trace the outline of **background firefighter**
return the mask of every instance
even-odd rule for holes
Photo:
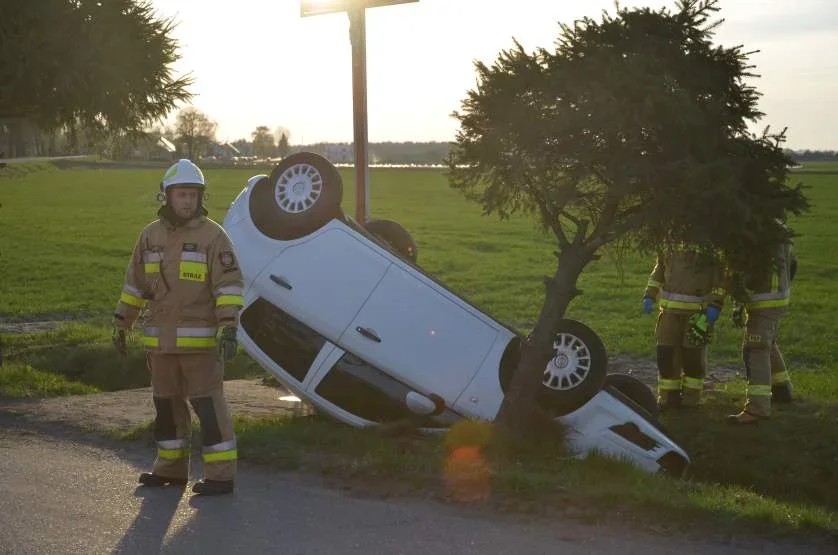
[[[697,406],[701,398],[707,366],[707,348],[712,332],[712,328],[722,309],[725,295],[723,265],[716,254],[705,249],[681,245],[659,252],[643,297],[643,312],[652,313],[655,301],[659,301],[660,311],[655,331],[656,339],[656,352],[659,375],[658,388],[658,402],[662,410],[679,406]]]
[[[790,285],[797,268],[797,258],[793,255],[790,242],[778,247],[773,265],[763,272],[738,279],[745,282],[735,290],[744,298],[736,299],[744,302],[734,309],[733,320],[737,326],[745,328],[742,347],[742,353],[748,385],[744,409],[740,413],[727,417],[731,424],[752,424],[770,416],[772,402],[790,402],[792,398],[791,381],[778,345],[778,339],[780,322],[788,307],[790,298]]]
[[[146,348],[156,414],[154,429],[157,455],[151,472],[141,474],[139,482],[148,487],[187,483],[188,478],[191,428],[190,405],[200,419],[204,479],[193,485],[192,492],[208,495],[228,493],[233,490],[237,456],[236,442],[230,415],[223,393],[223,362],[235,356],[238,314],[242,305],[243,282],[231,242],[222,227],[207,217],[202,202],[206,182],[201,170],[189,160],[182,159],[167,169],[160,185],[159,199],[164,203],[158,213],[159,218],[144,228],[135,246],[114,316],[114,343],[119,352],[125,352],[125,331],[131,328],[143,311],[143,343]]]

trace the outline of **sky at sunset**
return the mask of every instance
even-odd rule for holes
[[[249,138],[255,126],[287,127],[293,144],[327,141],[348,142],[353,141],[351,60],[348,17],[343,13],[301,18],[299,0],[151,0],[159,16],[174,18],[182,57],[175,66],[176,75],[188,73],[195,79],[192,104],[218,123],[218,139]],[[369,141],[452,141],[458,124],[450,115],[475,84],[474,59],[491,62],[516,39],[528,50],[552,45],[559,32],[558,22],[570,23],[584,16],[598,18],[603,8],[613,13],[613,1],[587,0],[421,0],[417,2],[366,10]],[[722,0],[719,17],[726,19],[715,39],[725,46],[744,45],[747,50],[760,50],[750,58],[760,76],[754,84],[764,93],[759,106],[766,116],[757,127],[789,128],[787,146],[797,149],[838,149],[838,0]],[[621,6],[675,7],[675,1],[624,1]]]

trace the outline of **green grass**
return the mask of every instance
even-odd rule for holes
[[[651,478],[608,459],[581,464],[549,449],[524,458],[492,453],[492,498],[505,503],[591,507],[593,515],[644,513],[667,516],[667,521],[688,523],[697,516],[722,530],[748,525],[764,531],[838,531],[838,448],[834,438],[838,423],[838,343],[832,340],[838,297],[837,236],[833,223],[838,215],[838,177],[823,171],[793,175],[810,187],[813,212],[792,222],[800,236],[795,243],[801,266],[794,285],[791,311],[783,321],[781,342],[801,401],[778,410],[775,418],[755,429],[735,429],[724,424],[724,416],[741,405],[744,388],[738,381],[724,385],[697,414],[667,415],[664,424],[693,457],[695,475],[689,483]],[[0,368],[0,396],[47,395],[148,385],[145,361],[137,342],[125,360],[111,350],[107,320],[117,298],[130,251],[140,229],[154,217],[156,187],[162,170],[62,170],[41,166],[0,176],[0,317],[6,320],[84,318],[45,334],[2,335],[7,365]],[[419,260],[424,269],[501,320],[525,332],[533,325],[543,299],[542,277],[553,273],[555,243],[524,217],[502,222],[486,216],[448,187],[441,170],[371,170],[372,217],[398,220],[413,234],[419,246]],[[316,468],[323,475],[397,484],[411,491],[439,485],[446,452],[438,441],[393,438],[310,419],[301,421],[237,421],[243,457],[289,468]],[[654,318],[641,316],[638,304],[652,261],[629,253],[618,272],[608,254],[588,268],[580,281],[584,294],[573,302],[568,315],[589,325],[602,336],[610,353],[652,358]],[[228,204],[254,170],[208,170],[210,215],[220,221]],[[738,362],[741,334],[724,316],[712,347],[711,364]],[[243,354],[234,363],[227,377],[254,375],[262,372]],[[342,170],[346,213],[353,213],[354,187],[351,170]],[[148,432],[144,427],[126,435],[135,439]]]
[[[466,487],[484,489],[490,502],[509,510],[545,513],[566,513],[589,520],[606,522],[616,518],[630,519],[666,529],[706,530],[716,534],[740,534],[746,531],[772,536],[818,535],[838,537],[838,478],[823,465],[819,481],[809,480],[807,467],[791,472],[783,464],[784,457],[768,456],[770,450],[807,447],[809,457],[824,462],[836,457],[836,446],[825,440],[826,432],[800,433],[801,418],[788,418],[754,430],[733,429],[703,419],[718,417],[724,412],[716,402],[702,416],[703,423],[688,417],[668,423],[695,435],[686,445],[696,450],[694,463],[701,472],[688,481],[651,476],[625,463],[594,455],[583,462],[572,457],[559,445],[491,442],[482,453],[491,478]],[[336,484],[379,495],[414,494],[444,498],[456,497],[458,481],[450,463],[453,456],[445,439],[381,434],[375,430],[354,430],[316,418],[294,419],[279,418],[270,420],[236,420],[236,430],[242,458],[286,470],[305,470],[334,480]],[[736,442],[746,444],[737,454],[709,447],[713,437],[722,436],[725,445],[737,434]],[[834,414],[817,420],[818,425],[829,424],[833,430],[838,422]],[[784,441],[790,431],[798,436],[791,444]],[[807,440],[820,440],[821,445],[807,445]]]
[[[0,178],[0,221],[4,232],[0,241],[3,262],[0,266],[0,318],[13,319],[39,317],[108,315],[115,305],[131,249],[141,228],[154,217],[158,205],[154,199],[160,171],[155,170],[69,170],[29,173],[17,178]],[[423,268],[501,320],[526,332],[534,323],[543,299],[542,277],[554,271],[554,240],[536,230],[532,221],[522,217],[503,222],[482,215],[478,206],[467,202],[448,186],[443,172],[435,170],[398,170],[374,169],[370,172],[372,217],[396,219],[415,236]],[[822,340],[830,336],[838,297],[838,270],[830,253],[838,251],[838,238],[832,223],[838,211],[838,176],[813,174],[798,176],[808,186],[815,210],[792,224],[801,235],[796,241],[801,267],[794,289],[792,310],[783,322],[783,347],[795,370],[799,365],[832,367],[838,355],[838,342]],[[641,316],[638,304],[652,261],[629,253],[619,272],[606,251],[604,258],[588,267],[579,282],[584,294],[572,303],[568,316],[585,322],[601,335],[610,352],[641,356],[652,356],[654,318]],[[208,170],[210,215],[219,220],[247,178],[258,170]],[[712,350],[714,362],[738,361],[740,334],[724,317]],[[353,172],[344,169],[344,209],[353,214]]]
[[[110,330],[100,318],[89,322],[67,323],[45,333],[8,334],[3,337],[4,356],[14,364],[32,368],[34,373],[24,374],[2,372],[5,366],[0,367],[0,396],[10,397],[33,396],[26,391],[40,391],[39,396],[67,395],[67,380],[91,391],[111,391],[150,386],[150,378],[144,352],[135,333],[129,335],[130,348],[126,357],[117,354],[111,343]],[[253,360],[242,353],[225,365],[225,378],[230,379],[268,375]],[[44,371],[56,376],[57,381],[42,383],[40,376]],[[27,376],[33,381],[27,389],[22,382]]]
[[[28,365],[17,362],[12,362],[0,366],[0,397],[14,398],[45,397],[95,393],[98,389],[85,383],[71,380],[64,376],[51,371],[38,370]]]

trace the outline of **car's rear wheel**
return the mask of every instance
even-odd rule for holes
[[[342,198],[342,180],[338,171],[325,157],[309,152],[291,154],[275,166],[269,177],[261,180],[254,185],[250,199],[250,214],[255,226],[264,234],[275,239],[284,240],[295,239],[309,234],[341,214],[340,205]]]
[[[539,391],[538,400],[540,404],[556,415],[566,414],[580,407],[590,400],[604,385],[607,372],[607,354],[603,343],[595,332],[583,324],[573,320],[563,319],[560,323],[558,332],[554,340],[553,355],[546,365],[542,377],[542,386]]]
[[[626,374],[620,374],[616,373],[607,375],[605,381],[605,386],[612,386],[645,410],[653,417],[657,418],[658,414],[658,407],[655,395],[649,387],[637,378]]]
[[[405,228],[398,223],[390,220],[377,219],[368,221],[364,226],[367,230],[393,249],[401,257],[415,264],[418,256],[418,249],[415,241]]]

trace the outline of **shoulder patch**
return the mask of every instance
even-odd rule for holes
[[[232,251],[226,250],[219,253],[219,261],[223,268],[233,268],[236,264],[235,257]]]

